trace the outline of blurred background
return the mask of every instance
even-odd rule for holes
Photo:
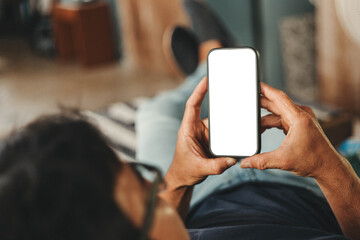
[[[144,97],[150,97],[162,91],[176,87],[184,80],[184,76],[173,68],[166,59],[162,46],[165,30],[176,25],[191,26],[183,7],[181,0],[82,0],[0,0],[0,136],[3,136],[11,130],[24,124],[42,114],[58,112],[61,107],[75,107],[82,110],[99,111],[120,102],[127,102]],[[360,96],[360,2],[356,0],[204,0],[211,6],[234,37],[238,46],[251,46],[257,48],[260,52],[262,80],[273,86],[284,90],[300,103],[304,103],[316,107],[316,112],[333,143],[338,144],[352,136],[359,136]]]

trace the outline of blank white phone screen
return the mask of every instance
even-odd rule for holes
[[[258,106],[257,59],[257,54],[252,48],[237,48],[233,49],[215,49],[208,54],[208,78],[209,100],[210,151],[215,155],[222,156],[250,156],[255,154],[259,150],[258,125]]]

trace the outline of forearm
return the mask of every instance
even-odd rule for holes
[[[360,239],[360,180],[347,160],[339,155],[335,156],[331,162],[331,166],[326,171],[315,178],[330,205],[341,228],[345,236],[352,239]]]
[[[180,185],[177,181],[173,179],[168,174],[165,176],[166,188],[166,189],[160,193],[160,197],[167,201],[170,205],[176,209],[183,220],[184,221],[185,221],[187,214],[189,210],[190,202],[194,186],[184,186]]]

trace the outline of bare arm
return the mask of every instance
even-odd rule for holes
[[[160,194],[161,197],[165,200],[172,206],[175,208],[183,220],[184,222],[186,219],[186,217],[189,210],[191,197],[192,195],[193,190],[193,186],[182,186],[177,183],[177,182],[166,177],[165,180],[167,184],[167,188],[162,192]]]
[[[340,156],[338,156],[332,161],[334,161],[333,165],[326,171],[315,178],[315,179],[323,192],[332,209],[341,228],[345,236],[351,239],[360,239],[360,180],[347,160]]]
[[[269,128],[275,127],[283,130],[287,136],[279,148],[271,152],[259,154],[245,159],[241,162],[241,166],[245,168],[250,167],[261,169],[266,169],[275,168],[290,171],[297,175],[307,177],[314,177],[324,194],[333,211],[340,226],[345,236],[354,239],[360,239],[360,181],[349,162],[338,153],[329,141],[320,126],[314,114],[310,108],[294,104],[288,96],[284,93],[267,85],[262,83],[261,86],[261,105],[273,113],[262,118],[261,122],[263,131]]]

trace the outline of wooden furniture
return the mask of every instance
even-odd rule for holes
[[[359,65],[360,59],[360,46],[356,44],[346,31],[339,20],[336,7],[334,0],[316,0],[316,19],[315,19],[317,34],[316,38],[317,56],[317,69],[318,85],[320,100],[325,103],[337,106],[350,112],[360,115],[360,69]]]
[[[352,121],[352,119],[350,115],[345,113],[342,113],[328,121],[319,121],[320,124],[329,140],[334,146],[338,146],[341,142],[348,138],[352,136],[353,132]]]
[[[150,0],[146,1],[142,0],[117,0],[118,10],[121,19],[122,33],[124,60],[132,66],[137,68],[144,69],[166,74],[177,75],[171,68],[166,60],[162,47],[163,36],[167,29],[175,26],[176,25],[189,25],[189,20],[188,20],[182,5],[182,0]]]
[[[103,2],[96,2],[92,3],[81,4],[67,3],[56,3],[53,12],[53,24],[55,36],[57,56],[60,61],[68,61],[76,58],[82,65],[87,67],[107,63],[113,61],[116,55],[113,25],[111,21],[110,9],[107,3]]]

